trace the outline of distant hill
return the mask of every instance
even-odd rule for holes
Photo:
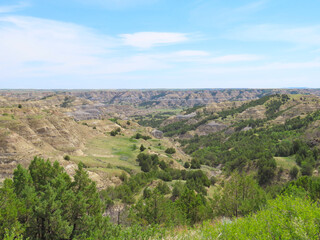
[[[35,91],[29,90],[0,90],[0,96],[7,97],[14,96],[14,98],[24,101],[37,100],[54,96],[63,96],[76,97],[80,99],[97,103],[123,105],[132,105],[144,108],[172,108],[191,107],[197,105],[202,105],[216,102],[233,101],[244,101],[257,99],[267,95],[280,94],[300,94],[309,95],[311,94],[320,96],[320,89],[306,89],[298,88],[296,89],[213,89],[169,90],[171,89],[163,90],[92,90],[63,90],[58,91],[44,90],[39,90]]]

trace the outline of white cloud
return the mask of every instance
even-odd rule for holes
[[[21,2],[15,5],[0,6],[0,14],[3,13],[8,13],[17,11],[28,6],[28,4],[24,2]]]
[[[263,25],[257,25],[242,27],[237,29],[226,35],[226,37],[233,39],[239,40],[250,41],[262,41],[266,42],[268,41],[289,42],[297,44],[310,45],[315,45],[320,46],[320,25],[300,27],[292,27],[281,25],[275,25],[265,24]]]
[[[174,44],[184,42],[189,40],[186,33],[182,33],[160,32],[137,32],[139,33],[129,34],[122,34],[119,36],[123,38],[123,40],[124,44],[135,47],[143,49],[147,49],[156,46],[170,44]]]
[[[150,5],[155,3],[159,1],[160,0],[73,0],[73,1],[86,5],[94,5],[108,9],[116,10],[120,9],[124,9],[142,6],[145,5]]]
[[[211,63],[217,63],[221,64],[228,63],[240,62],[255,61],[263,59],[263,57],[258,55],[246,54],[236,54],[232,55],[228,55],[212,58],[208,61]]]
[[[185,51],[181,51],[175,52],[175,55],[181,57],[205,57],[210,55],[211,54],[205,51],[193,50],[183,50]]]
[[[58,75],[71,76],[80,76],[95,77],[93,76],[144,70],[161,69],[167,67],[164,63],[157,61],[149,56],[143,56],[135,55],[129,56],[115,50],[121,47],[119,39],[104,35],[98,34],[87,28],[74,24],[42,19],[38,18],[28,17],[11,16],[9,17],[0,17],[0,66],[1,76],[0,80],[7,78],[41,76],[54,76]]]
[[[114,74],[118,75],[140,71],[154,71],[164,69],[173,69],[181,63],[188,62],[194,64],[198,63],[202,64],[223,63],[254,60],[259,57],[252,55],[231,55],[212,58],[209,52],[196,50],[185,50],[172,52],[150,53],[139,54],[135,53],[127,54],[125,46],[121,39],[101,34],[96,33],[90,29],[74,24],[31,17],[11,16],[6,17],[0,17],[0,68],[1,74],[0,81],[7,79],[11,79],[41,77],[44,79],[59,76],[74,78],[102,78]],[[135,42],[135,45],[142,47],[153,46],[166,43],[176,43],[187,40],[186,34],[174,33],[155,33],[148,34],[140,33],[147,38],[139,43]],[[138,39],[142,36],[138,33]]]
[[[299,62],[280,62],[266,63],[262,65],[254,66],[245,66],[239,67],[235,66],[227,67],[212,67],[208,68],[206,67],[202,67],[195,69],[195,71],[208,74],[222,74],[231,73],[252,72],[262,72],[266,71],[271,72],[281,70],[300,70],[315,69],[319,69],[320,67],[320,61],[314,60],[315,61]]]
[[[169,53],[159,54],[148,55],[151,57],[155,59],[160,59],[164,60],[168,62],[186,62],[199,63],[208,65],[221,64],[230,64],[242,62],[247,62],[258,61],[264,59],[264,56],[257,55],[251,54],[238,54],[226,55],[215,57],[211,57],[210,53],[205,51],[191,50],[184,50],[182,51],[173,52]]]
[[[192,22],[202,26],[203,25],[212,28],[213,26],[217,27],[218,26],[227,29],[226,25],[236,24],[237,25],[242,22],[251,18],[260,11],[264,9],[269,1],[270,0],[261,0],[248,2],[244,5],[242,1],[211,1],[199,0],[195,1],[193,9],[192,8],[190,16]]]
[[[230,11],[234,14],[234,13],[243,14],[253,12],[260,10],[264,8],[267,2],[267,0],[262,0],[258,1],[255,1],[250,3],[234,9]]]
[[[142,33],[130,34],[136,37],[135,41],[124,43],[124,36],[114,37],[95,32],[91,29],[75,24],[30,17],[10,16],[0,18],[0,82],[3,87],[68,87],[92,87],[95,81],[94,88],[115,86],[121,88],[138,87],[158,87],[157,83],[164,87],[182,87],[192,83],[196,87],[215,87],[204,80],[219,79],[215,81],[223,86],[235,87],[239,79],[249,79],[253,84],[255,79],[264,78],[265,82],[273,77],[279,82],[281,78],[290,80],[292,76],[301,79],[309,79],[313,76],[319,76],[320,63],[319,59],[302,62],[257,62],[265,58],[263,56],[251,54],[233,54],[217,56],[209,52],[192,49],[188,49],[177,51],[170,51],[163,49],[157,53],[155,49],[149,49],[154,46],[177,43],[188,41],[188,34],[180,33],[162,33],[152,32],[150,38],[150,33]],[[128,50],[128,45],[139,48]],[[149,51],[139,51],[140,49],[149,50]],[[147,37],[141,40],[141,36]]]

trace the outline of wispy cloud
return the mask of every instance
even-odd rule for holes
[[[222,64],[227,63],[242,62],[255,61],[263,59],[263,57],[259,55],[247,54],[236,54],[232,55],[227,55],[213,58],[208,61],[211,63],[217,63]]]
[[[320,46],[320,25],[309,26],[299,27],[294,27],[279,25],[264,24],[262,25],[256,25],[241,27],[237,29],[232,31],[225,36],[228,38],[246,41],[260,41],[269,42],[267,41],[289,42],[297,44],[310,45],[315,45]]]
[[[91,1],[85,0],[74,0],[72,1],[86,5],[94,5],[108,9],[116,10],[137,7],[145,5],[150,5],[155,3],[159,1],[160,0],[89,0]]]
[[[320,61],[316,60],[312,60],[314,61],[298,62],[277,62],[265,63],[260,65],[254,66],[240,66],[242,67],[236,66],[218,66],[209,68],[207,67],[200,67],[194,70],[195,71],[208,74],[222,74],[231,73],[258,72],[263,73],[261,72],[267,71],[272,72],[280,70],[298,70],[315,69],[319,69],[320,67]]]
[[[251,18],[257,13],[265,9],[269,0],[260,0],[256,1],[252,1],[243,5],[243,1],[201,1],[192,9],[191,13],[191,17],[192,21],[202,25],[217,26],[224,26],[236,23],[237,24]]]
[[[233,13],[242,13],[240,14],[255,12],[260,10],[264,8],[268,1],[266,0],[261,0],[259,1],[255,1],[239,7],[232,10],[230,11]]]
[[[9,13],[17,11],[22,9],[28,6],[29,5],[25,2],[21,2],[15,5],[11,5],[1,6],[0,4],[0,14],[3,13]]]
[[[187,34],[179,33],[137,33],[130,37],[124,38],[119,38],[97,33],[88,28],[73,24],[31,17],[10,16],[8,17],[0,17],[0,62],[1,78],[41,77],[64,76],[88,78],[101,78],[112,74],[116,74],[120,75],[125,73],[141,71],[156,71],[162,69],[173,69],[184,63],[192,63],[196,67],[203,64],[209,65],[216,64],[230,64],[238,62],[253,61],[261,59],[261,56],[246,54],[214,56],[208,51],[193,50],[167,51],[156,53],[152,51],[147,51],[147,48],[164,44],[180,43],[188,40]],[[132,51],[128,54],[126,45],[137,47],[139,51]],[[140,47],[145,50],[141,54]],[[125,38],[128,42],[123,42]]]
[[[210,55],[210,53],[206,51],[192,50],[182,50],[184,51],[179,51],[174,53],[174,55],[181,57],[205,57]]]
[[[174,44],[184,42],[189,40],[187,34],[183,33],[160,32],[159,32],[137,32],[139,33],[127,34],[123,34],[119,36],[122,37],[124,44],[135,47],[143,49],[147,49],[156,46],[171,44]]]
[[[148,54],[144,54],[144,56],[148,56],[150,58],[164,61],[168,63],[173,62],[189,62],[194,64],[194,68],[198,66],[195,64],[207,65],[211,65],[211,66],[219,64],[220,65],[227,65],[244,62],[250,62],[263,60],[265,56],[250,54],[239,54],[223,55],[214,57],[211,53],[206,51],[192,50],[185,50],[179,51],[166,53]]]
[[[10,16],[0,18],[0,64],[1,78],[44,76],[54,76],[59,75],[70,76],[95,77],[104,75],[146,70],[148,71],[153,70],[167,68],[168,66],[164,61],[160,61],[149,55],[144,55],[134,54],[128,55],[125,50],[120,50],[126,48],[121,42],[119,38],[96,33],[90,29],[74,24],[73,24],[31,17]]]

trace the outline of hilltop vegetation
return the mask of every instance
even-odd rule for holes
[[[249,172],[253,170],[257,172],[257,179],[261,185],[268,184],[273,180],[288,179],[289,171],[294,172],[301,171],[301,175],[312,175],[314,170],[319,166],[319,157],[318,137],[316,127],[320,123],[319,99],[314,97],[281,95],[275,95],[273,96],[267,96],[260,99],[248,102],[236,107],[224,109],[213,113],[208,112],[210,108],[197,109],[197,114],[193,118],[174,122],[164,125],[161,129],[164,133],[164,135],[174,137],[180,142],[185,152],[193,157],[194,161],[200,162],[200,164],[215,167],[222,166],[225,171],[230,173],[236,170]],[[218,130],[200,135],[194,133],[213,120],[225,126],[222,130]],[[264,113],[264,117],[255,118],[249,113],[255,113],[254,109],[258,109]],[[181,139],[181,137],[188,135],[188,139]],[[246,112],[246,119],[242,118]],[[292,176],[297,176],[295,172]]]
[[[197,193],[188,187],[176,184],[172,193],[172,198],[167,198],[171,190],[164,184],[159,184],[152,190],[146,188],[141,197],[127,212],[126,218],[118,219],[118,225],[111,223],[108,217],[103,216],[104,211],[112,204],[109,196],[118,191],[101,192],[99,195],[94,184],[80,163],[73,180],[67,175],[57,162],[53,164],[40,158],[35,158],[27,170],[19,165],[15,171],[13,180],[6,180],[0,190],[0,237],[7,240],[12,239],[147,239],[218,239],[251,239],[255,238],[270,239],[318,239],[320,210],[318,206],[320,183],[319,178],[303,177],[289,184],[283,188],[280,195],[274,199],[266,201],[266,195],[253,178],[237,174],[233,175],[231,181],[227,182],[219,199],[206,199],[201,193]],[[174,230],[174,227],[187,225],[194,226],[205,219],[209,220],[199,227],[191,228],[187,232]],[[139,186],[134,181],[151,178],[153,174],[131,178],[127,186]],[[235,217],[223,220],[216,219],[214,224],[210,224],[213,218],[221,215]],[[244,219],[236,217],[247,215]],[[120,198],[125,199],[126,194]]]

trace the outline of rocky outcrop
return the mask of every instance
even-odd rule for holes
[[[228,125],[216,122],[217,121],[212,121],[208,123],[199,127],[198,128],[196,132],[200,135],[207,135],[211,133],[214,133],[225,129],[229,126]]]
[[[163,136],[163,132],[159,130],[156,129],[152,131],[151,134],[156,138],[161,139]]]

